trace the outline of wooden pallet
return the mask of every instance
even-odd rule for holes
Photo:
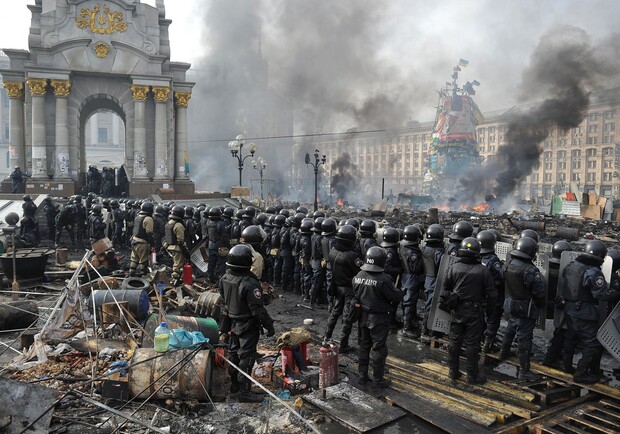
[[[618,433],[620,425],[620,401],[615,400],[608,398],[604,398],[594,402],[589,402],[581,405],[541,422],[531,426],[532,431],[538,434],[561,434],[574,433],[579,434],[583,433],[606,434]]]

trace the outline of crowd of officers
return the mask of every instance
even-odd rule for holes
[[[582,253],[562,269],[563,287],[557,288],[561,254],[572,246],[563,240],[554,244],[549,261],[548,291],[539,269],[534,264],[538,251],[538,234],[532,230],[523,231],[504,263],[494,252],[501,234],[493,228],[476,232],[468,221],[456,222],[446,240],[442,225],[411,224],[402,229],[382,227],[379,246],[377,222],[369,219],[339,219],[299,207],[293,212],[281,207],[267,207],[263,213],[251,206],[237,210],[231,207],[181,206],[170,202],[157,205],[148,200],[102,200],[91,193],[84,199],[77,195],[59,211],[47,197],[44,212],[57,245],[63,229],[68,230],[72,242],[88,239],[92,243],[108,236],[116,247],[131,247],[130,275],[145,273],[152,253],[172,259],[172,284],[179,284],[183,265],[189,261],[192,250],[201,243],[209,251],[207,279],[221,290],[226,310],[220,329],[230,335],[231,358],[245,373],[251,373],[261,328],[274,335],[273,321],[264,307],[264,293],[270,285],[283,292],[298,293],[311,308],[328,308],[329,316],[324,335],[326,345],[331,339],[338,321],[342,317],[340,352],[346,353],[353,349],[349,342],[352,329],[357,324],[360,383],[387,386],[390,380],[384,377],[388,334],[393,330],[423,341],[431,340],[429,317],[435,296],[441,309],[450,314],[449,376],[456,381],[460,377],[459,358],[463,348],[466,356],[466,382],[480,384],[486,380],[478,371],[479,352],[498,352],[501,359],[509,358],[516,337],[520,379],[531,380],[537,378],[530,370],[534,329],[541,308],[552,318],[556,309],[563,309],[563,322],[556,328],[543,363],[573,373],[575,382],[594,383],[601,380],[600,360],[604,351],[596,337],[601,317],[598,301],[606,300],[611,309],[620,298],[620,250],[608,249],[600,240],[588,240]],[[232,390],[251,402],[254,398],[248,380],[232,369]],[[613,258],[612,280],[608,285],[600,268],[606,256]],[[35,206],[24,196],[24,219],[34,219]],[[579,346],[583,355],[574,369],[572,359]],[[497,339],[502,317],[507,320],[501,340]]]

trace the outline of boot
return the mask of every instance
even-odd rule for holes
[[[482,352],[486,354],[490,353],[494,353],[498,351],[500,349],[495,345],[494,344],[494,338],[490,337],[486,337],[485,340],[482,350]]]
[[[391,384],[391,380],[384,378],[385,370],[385,359],[380,359],[382,360],[377,360],[373,361],[373,385],[383,388],[387,387]]]
[[[573,365],[572,357],[568,358],[569,357],[563,357],[561,366],[561,370],[565,372],[570,374],[574,374],[575,373],[575,369]]]
[[[343,354],[347,354],[355,351],[355,347],[349,346],[349,337],[347,336],[343,336],[340,342],[340,344],[339,353]]]
[[[505,360],[515,355],[515,353],[511,351],[512,342],[511,340],[507,342],[505,339],[502,343],[502,345],[499,356],[500,360]]]
[[[450,375],[448,375],[450,379],[455,381],[456,380],[462,377],[462,373],[457,369],[455,370],[451,368],[450,367],[449,374]]]
[[[241,392],[238,393],[237,398],[239,402],[252,403],[259,403],[263,401],[263,397],[262,396],[251,391],[251,384],[248,382],[244,382]]]
[[[459,366],[460,362],[459,358],[460,356],[460,348],[454,345],[450,345],[448,349],[448,365],[450,370],[449,373],[449,379],[455,380],[461,377],[461,374],[459,370]]]
[[[579,363],[577,367],[573,376],[573,381],[577,383],[588,384],[595,384],[600,381],[600,377],[587,371],[587,365],[581,366],[585,364]]]
[[[368,366],[366,365],[359,365],[358,369],[359,375],[358,383],[361,385],[365,385],[369,383],[371,381],[368,375]]]
[[[478,359],[479,361],[479,348],[475,347],[470,347],[466,349],[467,367],[466,369],[467,373],[467,384],[483,384],[486,382],[486,378],[479,374]]]
[[[530,355],[529,350],[525,349],[520,349],[518,355],[520,367],[520,370],[518,378],[521,380],[530,381],[537,381],[540,377],[530,371]]]

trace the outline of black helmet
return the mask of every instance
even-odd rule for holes
[[[535,230],[531,229],[524,229],[520,234],[519,238],[521,238],[528,237],[534,239],[538,244],[539,240],[539,235]]]
[[[615,273],[619,268],[620,270],[620,250],[616,249],[611,249],[607,251],[607,256],[611,257],[613,262],[612,263],[612,273]]]
[[[348,218],[345,223],[346,225],[350,225],[354,227],[358,230],[359,230],[360,226],[360,224],[358,220],[354,218]]]
[[[422,235],[423,237],[426,232],[426,229],[423,224],[419,223],[414,223],[413,226],[417,227]]]
[[[301,223],[305,217],[306,216],[302,213],[297,213],[293,216],[294,222],[293,226],[297,228],[299,228],[301,224]]]
[[[376,232],[376,225],[375,221],[368,219],[364,219],[361,223],[359,227],[359,231],[361,236],[368,237],[372,237]]]
[[[381,247],[392,247],[398,245],[400,239],[399,232],[394,228],[386,228],[383,233],[383,240],[381,244]]]
[[[499,242],[501,241],[501,234],[497,229],[492,228],[490,229],[487,230],[491,232],[496,236],[496,241]]]
[[[294,216],[291,216],[287,217],[285,222],[285,226],[288,227],[294,226],[295,221]]]
[[[296,213],[300,213],[304,214],[304,215],[308,213],[308,209],[307,208],[303,206],[300,206],[296,208]]]
[[[279,228],[283,227],[286,221],[286,217],[285,216],[281,214],[277,214],[275,217],[274,222],[275,226]]]
[[[250,246],[243,244],[237,244],[231,248],[228,254],[226,265],[231,268],[236,269],[244,269],[248,270],[251,268],[253,255],[252,253],[252,249]]]
[[[426,240],[434,242],[435,241],[439,241],[443,242],[444,236],[444,231],[443,227],[438,224],[432,224],[427,228],[426,233]]]
[[[572,247],[570,243],[564,240],[560,240],[555,243],[552,248],[551,255],[549,261],[556,264],[560,264],[561,256],[562,252],[567,251],[571,251]]]
[[[532,238],[528,236],[518,239],[516,244],[515,249],[510,252],[510,256],[531,260],[535,259],[538,248],[538,243]]]
[[[110,201],[110,207],[113,208],[117,208],[119,207],[119,203],[118,200],[114,199]]]
[[[256,218],[257,224],[262,226],[265,225],[266,222],[268,218],[268,215],[264,213],[260,213]]]
[[[274,214],[270,214],[268,219],[266,223],[266,226],[269,227],[274,227],[275,223],[275,219],[276,215]]]
[[[268,206],[265,210],[266,213],[269,214],[275,214],[276,212],[276,211],[275,207],[271,206]]]
[[[104,199],[102,203],[105,208],[109,207],[110,205],[110,200],[108,199]]]
[[[313,220],[314,216],[313,218],[314,213],[313,212],[309,212],[306,214],[306,218],[312,218]]]
[[[91,209],[92,214],[97,215],[101,215],[102,213],[102,206],[97,204],[96,204],[92,206]]]
[[[283,206],[279,204],[275,206],[275,213],[278,214],[279,214],[279,213],[283,208]]]
[[[318,217],[314,219],[314,226],[312,230],[314,232],[321,233],[322,229],[322,224],[325,219],[324,217]]]
[[[318,210],[313,213],[313,218],[323,217],[324,219],[326,216],[326,214],[322,211]]]
[[[93,192],[89,192],[87,195],[88,198],[90,199],[94,199],[96,196],[97,195]]]
[[[154,206],[153,202],[147,201],[141,205],[141,212],[145,213],[149,215],[152,215],[154,210]]]
[[[234,220],[239,221],[241,220],[244,214],[244,209],[240,209],[235,213]]]
[[[23,201],[32,201],[32,199],[31,195],[24,195],[23,197]]]
[[[469,222],[462,220],[455,223],[452,228],[452,232],[449,236],[450,240],[464,241],[464,239],[472,236],[474,228]]]
[[[218,207],[213,207],[211,208],[210,208],[208,213],[209,217],[209,219],[213,220],[217,220],[221,219],[222,212],[220,208]]]
[[[252,225],[245,228],[242,232],[241,237],[245,243],[255,245],[260,245],[264,240],[264,235],[263,237],[264,231],[258,225]]]
[[[235,213],[234,209],[231,207],[225,207],[222,213],[222,215],[223,215],[231,219],[234,217]]]
[[[387,256],[385,249],[377,246],[373,246],[368,249],[365,256],[365,263],[361,266],[361,270],[369,272],[383,272]]]
[[[352,226],[348,225],[344,225],[338,229],[337,236],[336,234],[336,239],[351,245],[357,240],[357,230]]]
[[[74,199],[76,203],[81,203],[83,199],[82,195],[78,195],[80,194],[76,195]]]
[[[44,201],[47,202],[52,202],[52,197],[50,196],[48,196],[44,198]]]
[[[325,236],[329,236],[335,234],[337,229],[336,221],[331,218],[327,218],[322,221],[321,226],[321,235]]]
[[[599,240],[590,240],[586,242],[584,249],[584,254],[589,258],[601,263],[602,264],[607,253],[607,249],[603,242]]]
[[[165,214],[165,210],[164,206],[160,205],[158,205],[155,209],[155,213],[161,215]]]
[[[281,215],[285,215],[283,216],[288,217],[290,216],[290,213],[288,209],[286,208],[284,208],[279,211],[280,216]]]
[[[185,209],[185,217],[192,218],[193,218],[194,214],[194,208],[190,206],[186,206]]]
[[[497,239],[495,234],[489,230],[483,230],[477,234],[476,238],[480,244],[480,253],[484,254],[494,252]]]
[[[311,235],[314,224],[313,220],[309,218],[304,218],[301,223],[300,228],[300,233],[303,235]]]
[[[182,220],[184,216],[185,212],[184,208],[179,205],[177,205],[172,208],[170,215],[170,218],[177,220]]]
[[[420,230],[417,226],[413,225],[409,225],[404,228],[403,237],[404,241],[408,244],[415,243],[419,243],[422,238],[422,234]]]
[[[458,257],[478,257],[481,252],[481,246],[479,242],[476,238],[471,237],[467,237],[462,241],[458,250]]]
[[[242,218],[248,218],[252,219],[254,218],[256,214],[256,209],[251,206],[247,206],[249,207],[246,207],[242,216]]]

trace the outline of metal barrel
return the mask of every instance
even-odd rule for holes
[[[26,328],[30,326],[33,322],[37,321],[39,312],[37,303],[33,301],[16,301],[12,302],[7,302],[0,304],[0,330],[4,330]]]
[[[158,353],[152,348],[137,348],[131,360],[128,380],[131,397],[137,397],[144,400],[153,394],[155,399],[188,399],[207,400],[212,391],[212,382],[214,358],[214,353],[209,350],[202,350],[197,352],[192,356],[188,356],[193,350],[186,350],[170,351],[166,353]],[[192,357],[191,362],[183,358],[187,356]]]
[[[518,221],[514,221],[515,226],[522,230],[528,229],[532,229],[538,232],[540,231],[543,232],[545,231],[545,227],[546,225],[544,221],[524,221],[520,220]]]
[[[579,239],[580,237],[580,233],[578,228],[562,227],[558,227],[556,230],[556,236],[559,238],[564,239],[570,241],[575,241]]]
[[[89,301],[89,306],[92,311],[96,311],[98,318],[101,318],[102,308],[103,304],[118,301],[128,301],[128,311],[134,316],[136,320],[141,321],[145,320],[148,316],[150,305],[150,303],[147,292],[142,290],[95,290]],[[94,308],[92,305],[94,299]]]
[[[204,292],[197,298],[195,309],[195,313],[204,317],[211,317],[219,322],[221,318],[221,312],[222,300],[221,296],[219,292]]]
[[[436,224],[439,223],[439,217],[438,208],[430,208],[429,210],[428,221],[428,225],[432,224]]]
[[[211,318],[188,317],[184,316],[166,315],[165,319],[170,330],[180,328],[189,331],[200,331],[204,337],[209,339],[209,343],[215,345],[219,343],[219,335],[218,324],[215,319]],[[154,344],[153,339],[155,330],[159,325],[159,319],[157,314],[151,314],[146,322],[144,328],[146,333],[143,336],[142,347],[147,348],[152,348]]]

